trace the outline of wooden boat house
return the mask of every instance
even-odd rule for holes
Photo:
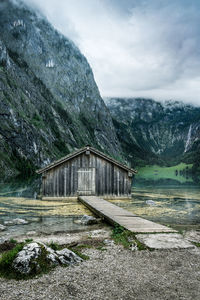
[[[87,146],[60,159],[37,171],[38,174],[42,174],[42,197],[77,197],[80,195],[90,195],[103,196],[104,198],[127,197],[131,196],[132,177],[136,171],[128,167],[108,156],[96,149],[89,146]]]

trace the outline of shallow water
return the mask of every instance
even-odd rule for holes
[[[161,223],[166,225],[168,224],[173,226],[176,228],[191,228],[200,229],[200,188],[196,187],[171,187],[168,186],[160,188],[159,187],[137,188],[133,189],[132,199],[122,200],[124,201],[114,200],[112,202],[132,212],[133,213],[150,220]]]
[[[178,229],[193,228],[200,230],[200,188],[199,184],[187,186],[182,179],[178,181],[179,177],[175,173],[176,179],[174,181],[174,169],[179,169],[177,167],[173,168],[168,168],[167,172],[162,171],[165,168],[156,169],[156,174],[154,167],[143,169],[143,173],[140,171],[140,176],[135,178],[132,199],[127,199],[111,201],[137,215],[153,221],[167,225],[168,224]],[[38,179],[24,182],[14,182],[7,184],[0,184],[0,224],[4,224],[4,221],[8,221],[17,218],[26,219],[29,223],[26,225],[19,225],[7,226],[5,231],[0,232],[0,239],[15,237],[21,235],[28,235],[32,232],[44,234],[54,234],[60,232],[72,232],[91,229],[91,226],[84,226],[76,223],[77,219],[81,219],[84,214],[91,215],[93,214],[80,203],[76,200],[50,200],[46,201],[35,199],[39,190],[40,183]],[[161,170],[165,175],[165,179],[161,175]],[[91,225],[95,228],[101,225]],[[174,185],[168,186],[169,181]]]
[[[24,225],[19,225],[7,226],[5,231],[0,232],[0,238],[6,238],[4,237],[10,238],[16,236],[24,235],[28,235],[32,233],[51,234],[61,232],[70,232],[82,230],[86,230],[92,226],[85,226],[75,223],[77,219],[81,219],[84,214],[91,215],[91,212],[76,200],[53,200],[45,201],[37,199],[17,197],[0,197],[0,223],[4,225],[4,221],[9,221],[13,219],[18,218],[24,219],[28,221],[28,224]]]

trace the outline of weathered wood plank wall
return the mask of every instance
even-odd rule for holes
[[[131,192],[131,188],[132,178],[128,176],[128,171],[127,171],[112,163],[92,153],[91,152],[89,156],[84,153],[76,157],[69,160],[58,166],[47,171],[43,176],[43,195],[46,196],[57,197],[78,196],[78,170],[81,168],[95,168],[95,195],[102,196],[106,195],[107,196],[130,196]]]

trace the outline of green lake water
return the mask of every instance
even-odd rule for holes
[[[174,227],[182,229],[187,228],[193,228],[200,229],[200,179],[196,177],[192,173],[192,165],[187,165],[182,163],[178,165],[170,167],[148,166],[138,169],[138,174],[135,176],[133,190],[132,199],[121,204],[123,207],[140,216],[153,221],[171,225]]]

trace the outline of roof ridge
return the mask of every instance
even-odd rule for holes
[[[77,155],[78,155],[87,150],[91,150],[92,151],[98,155],[114,163],[120,167],[129,171],[133,173],[137,173],[137,171],[125,165],[113,158],[95,148],[92,147],[88,145],[75,151],[57,160],[42,168],[36,171],[37,174],[40,174],[52,168],[57,166],[63,162],[69,160],[69,159],[74,157]]]

